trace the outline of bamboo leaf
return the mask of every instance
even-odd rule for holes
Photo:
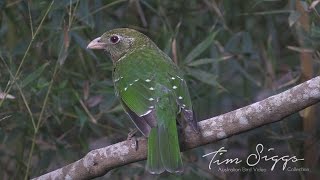
[[[85,124],[88,120],[87,115],[81,110],[76,106],[74,108],[78,118],[79,119],[80,131],[82,130]]]
[[[204,40],[200,43],[186,56],[185,61],[188,63],[195,59],[197,57],[207,49],[211,44],[218,33],[220,31],[215,31],[213,32]]]
[[[22,89],[24,87],[25,87],[33,81],[38,78],[39,78],[42,73],[49,64],[49,62],[46,63],[41,66],[36,70],[30,74],[22,81],[20,85]]]
[[[229,56],[225,56],[218,58],[204,58],[193,61],[189,63],[188,62],[188,66],[197,66],[201,65],[208,64],[215,62],[220,62],[230,58],[234,56],[231,55],[227,55]]]
[[[297,22],[301,15],[298,11],[295,11],[291,12],[288,18],[289,26],[292,27],[292,25],[293,25]]]
[[[0,92],[0,99],[6,99],[4,98],[9,99],[15,99],[15,97],[13,95],[4,93],[5,92]]]
[[[187,73],[196,79],[202,82],[212,86],[215,87],[217,87],[225,91],[227,91],[222,85],[217,82],[217,76],[208,72],[197,69],[187,69]]]
[[[191,61],[189,64],[188,62],[188,66],[199,66],[200,65],[214,63],[212,62],[216,61],[216,59],[210,58],[204,58],[200,59],[197,59],[199,60]]]

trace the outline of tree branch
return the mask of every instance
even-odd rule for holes
[[[244,107],[225,114],[198,122],[201,133],[197,135],[190,127],[186,127],[183,137],[181,137],[182,141],[181,148],[183,151],[217,141],[264,125],[278,121],[296,112],[320,101],[320,75],[308,81],[294,87],[286,91],[250,105]],[[75,162],[56,170],[36,178],[33,180],[56,179],[88,179],[104,175],[105,174],[112,169],[121,166],[146,159],[147,151],[146,144],[147,142],[145,138],[138,138],[137,145],[135,140],[127,140],[102,148],[90,151],[85,157]]]

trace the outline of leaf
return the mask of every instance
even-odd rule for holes
[[[202,58],[204,59],[200,59],[193,61],[192,60],[189,64],[188,62],[188,66],[197,66],[205,64],[207,64],[212,63],[216,60],[212,58]]]
[[[68,51],[70,43],[70,38],[68,30],[68,26],[66,25],[64,25],[63,31],[63,35],[62,48],[60,52],[58,60],[60,65],[61,66],[62,66],[67,58],[68,54]]]
[[[41,66],[36,70],[30,74],[22,81],[20,85],[22,89],[24,87],[25,87],[40,76],[45,69],[49,64],[49,62],[46,63]]]
[[[210,46],[213,41],[215,37],[218,33],[220,31],[215,31],[213,32],[204,40],[200,43],[186,56],[185,61],[188,63],[195,59],[197,57],[202,53]]]
[[[116,105],[118,106],[113,107],[113,108],[108,110],[107,112],[110,113],[119,112],[123,112],[124,111],[122,105],[120,104]]]
[[[312,24],[311,27],[310,33],[312,38],[319,38],[320,36],[320,30],[319,26],[317,26]]]
[[[88,99],[90,92],[90,87],[89,89],[90,84],[89,86],[89,81],[85,80],[87,81],[84,81],[83,86],[83,99],[86,101]]]
[[[80,21],[86,25],[93,29],[94,28],[94,24],[95,20],[94,22],[92,15],[90,14],[89,5],[89,1],[80,1],[79,9],[77,11],[76,16],[77,16],[79,21]]]
[[[225,48],[226,51],[234,53],[248,54],[252,54],[254,52],[252,39],[251,35],[247,32],[238,32],[230,38],[228,42],[226,43]]]
[[[78,117],[80,125],[80,131],[83,129],[84,125],[88,120],[87,115],[81,110],[76,106],[74,106],[75,111]]]
[[[80,36],[78,33],[74,32],[70,32],[70,34],[76,43],[83,49],[87,51],[87,53],[88,53],[96,60],[98,59],[96,55],[94,54],[92,50],[88,50],[87,48],[88,42],[88,40],[83,39],[83,36]]]
[[[292,27],[292,25],[293,25],[297,22],[301,15],[298,11],[295,11],[291,12],[288,18],[289,26]]]
[[[187,69],[187,73],[196,79],[202,81],[202,82],[212,86],[217,87],[225,91],[227,91],[223,86],[218,83],[216,79],[217,79],[217,76],[213,74],[209,73],[208,72],[197,69]]]
[[[233,63],[235,68],[247,79],[257,86],[259,87],[263,86],[260,84],[262,83],[254,79],[254,77],[249,74],[237,61],[234,61]]]
[[[225,45],[225,49],[226,51],[231,52],[240,53],[239,50],[240,49],[239,45],[241,41],[242,33],[243,32],[239,32],[235,34],[228,40],[228,41]]]
[[[7,94],[3,92],[0,92],[0,99],[6,99],[4,98],[9,99],[15,99],[15,97],[13,95]]]
[[[301,53],[313,53],[316,51],[314,49],[301,47],[291,46],[287,46],[288,49]]]
[[[222,57],[220,58],[204,58],[193,61],[192,60],[189,64],[188,62],[188,66],[197,66],[205,64],[209,64],[214,62],[218,62],[222,61],[226,59],[226,57]],[[226,56],[229,57],[233,57],[231,56]]]
[[[249,33],[247,32],[243,32],[242,35],[242,53],[247,53],[251,54],[253,51],[253,46],[252,39]]]
[[[48,80],[43,77],[39,77],[38,81],[37,82],[37,87],[36,85],[37,89],[41,89],[49,85],[51,83],[47,81]]]
[[[94,107],[101,103],[103,99],[103,96],[101,95],[97,95],[95,96],[89,97],[85,102],[86,105],[90,108]]]

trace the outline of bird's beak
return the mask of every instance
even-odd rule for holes
[[[99,38],[96,38],[89,43],[87,47],[87,49],[105,49],[106,47],[106,43],[104,43],[100,42],[101,38],[102,37],[97,37]]]

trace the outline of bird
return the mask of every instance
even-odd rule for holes
[[[186,82],[181,71],[168,55],[158,48],[156,44],[147,36],[136,30],[128,28],[116,28],[108,31],[91,41],[86,48],[91,49],[98,49],[106,51],[110,56],[113,63],[113,81],[116,94],[120,101],[124,110],[129,116],[139,131],[148,139],[147,146],[147,157],[146,170],[152,174],[160,174],[166,171],[173,173],[182,173],[184,168],[181,157],[178,134],[178,129],[179,124],[183,124],[191,126],[194,131],[199,131],[195,117],[189,92]]]

